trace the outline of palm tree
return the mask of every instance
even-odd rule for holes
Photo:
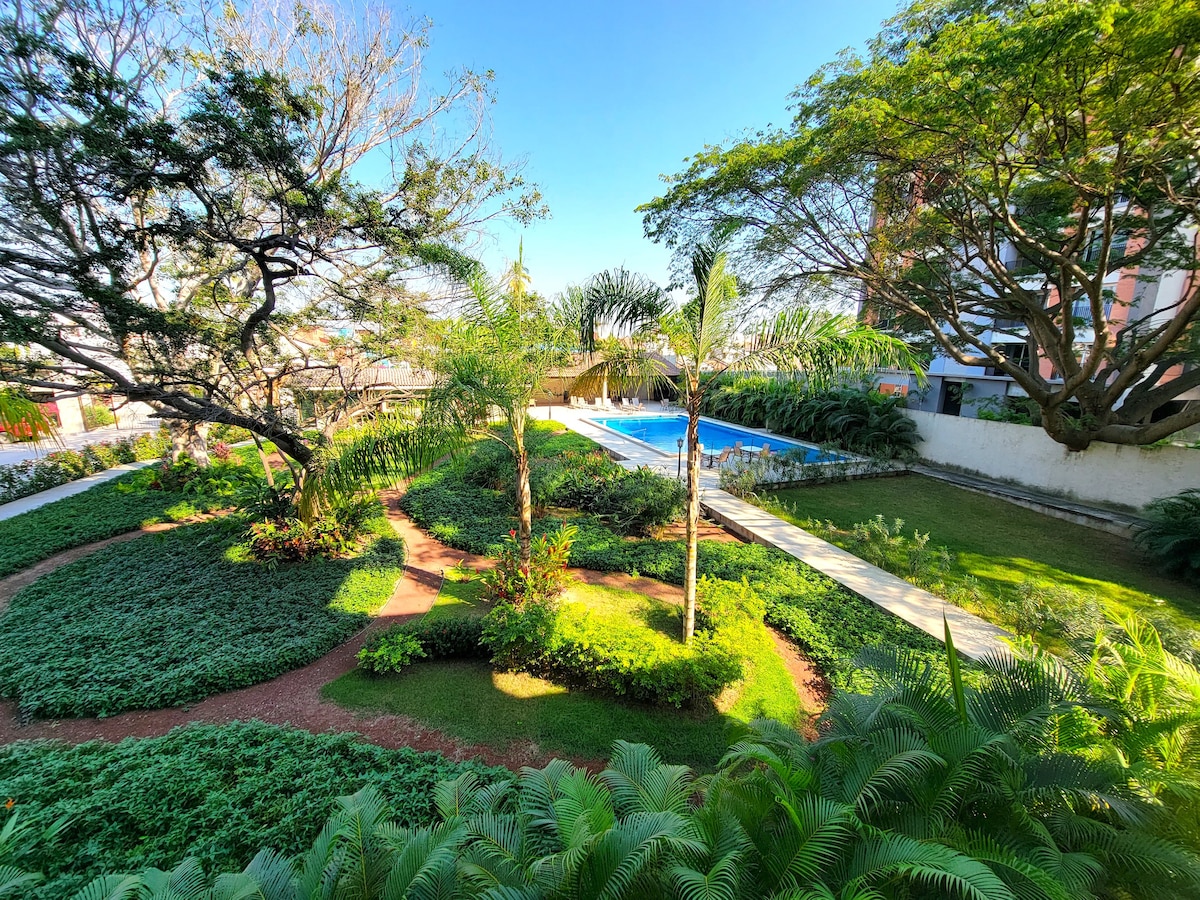
[[[739,341],[747,311],[740,299],[736,280],[728,268],[728,258],[716,242],[700,245],[692,255],[692,296],[682,305],[672,305],[662,291],[649,282],[622,271],[600,274],[588,285],[580,337],[586,349],[595,349],[597,323],[606,322],[615,328],[632,330],[633,338],[626,353],[612,353],[588,369],[576,383],[586,386],[663,377],[661,365],[644,350],[652,341],[662,341],[674,352],[681,375],[682,398],[687,414],[687,500],[684,641],[691,641],[695,625],[700,457],[698,433],[701,406],[706,393],[724,372],[772,369],[802,373],[810,384],[827,382],[885,365],[907,366],[920,371],[906,344],[849,317],[803,308],[781,312],[751,329],[749,340]]]
[[[29,430],[31,436],[38,439],[41,435],[54,435],[54,424],[39,405],[21,393],[10,388],[0,388],[0,430],[6,431],[15,437],[25,436],[25,429]]]

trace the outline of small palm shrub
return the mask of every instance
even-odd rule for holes
[[[1157,499],[1148,505],[1145,524],[1135,533],[1135,540],[1140,549],[1166,572],[1200,583],[1200,488],[1190,488],[1174,496]]]

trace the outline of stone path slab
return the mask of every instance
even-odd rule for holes
[[[718,472],[706,469],[701,472],[701,504],[705,514],[742,538],[781,549],[882,609],[893,614],[939,640],[944,640],[943,614],[949,624],[957,651],[976,661],[987,655],[1008,653],[1010,633],[835,546],[779,518],[720,489]],[[599,443],[628,467],[647,465],[661,474],[674,475],[675,458],[588,421],[606,413],[553,406],[553,419]]]

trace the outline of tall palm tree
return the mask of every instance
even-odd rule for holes
[[[591,367],[576,382],[584,386],[664,377],[662,364],[644,350],[655,341],[663,342],[674,352],[681,375],[682,398],[687,414],[687,501],[684,640],[689,642],[695,630],[700,457],[698,431],[702,401],[718,376],[726,372],[769,369],[801,373],[811,385],[829,382],[886,365],[920,369],[904,342],[877,331],[851,317],[800,307],[777,314],[748,329],[744,327],[747,313],[725,253],[715,241],[700,245],[691,257],[692,295],[683,304],[672,304],[665,293],[646,280],[621,271],[597,275],[585,290],[586,304],[579,334],[586,350],[596,347],[597,322],[631,331],[633,338],[625,354],[611,354]],[[738,341],[738,332],[749,333],[748,339]]]

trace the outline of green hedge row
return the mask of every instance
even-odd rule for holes
[[[353,734],[320,734],[254,722],[179,728],[162,737],[70,746],[55,741],[19,742],[0,748],[0,803],[10,798],[38,829],[64,816],[70,823],[55,844],[37,844],[33,857],[21,860],[28,869],[45,873],[48,881],[20,895],[28,900],[58,900],[72,895],[98,874],[134,871],[151,866],[171,868],[187,855],[197,856],[211,869],[241,870],[262,846],[293,855],[308,847],[333,809],[334,799],[371,784],[381,790],[402,826],[422,826],[433,820],[433,789],[437,783],[471,770],[487,780],[509,773],[470,762],[454,764],[439,754],[387,749],[364,743]]]

